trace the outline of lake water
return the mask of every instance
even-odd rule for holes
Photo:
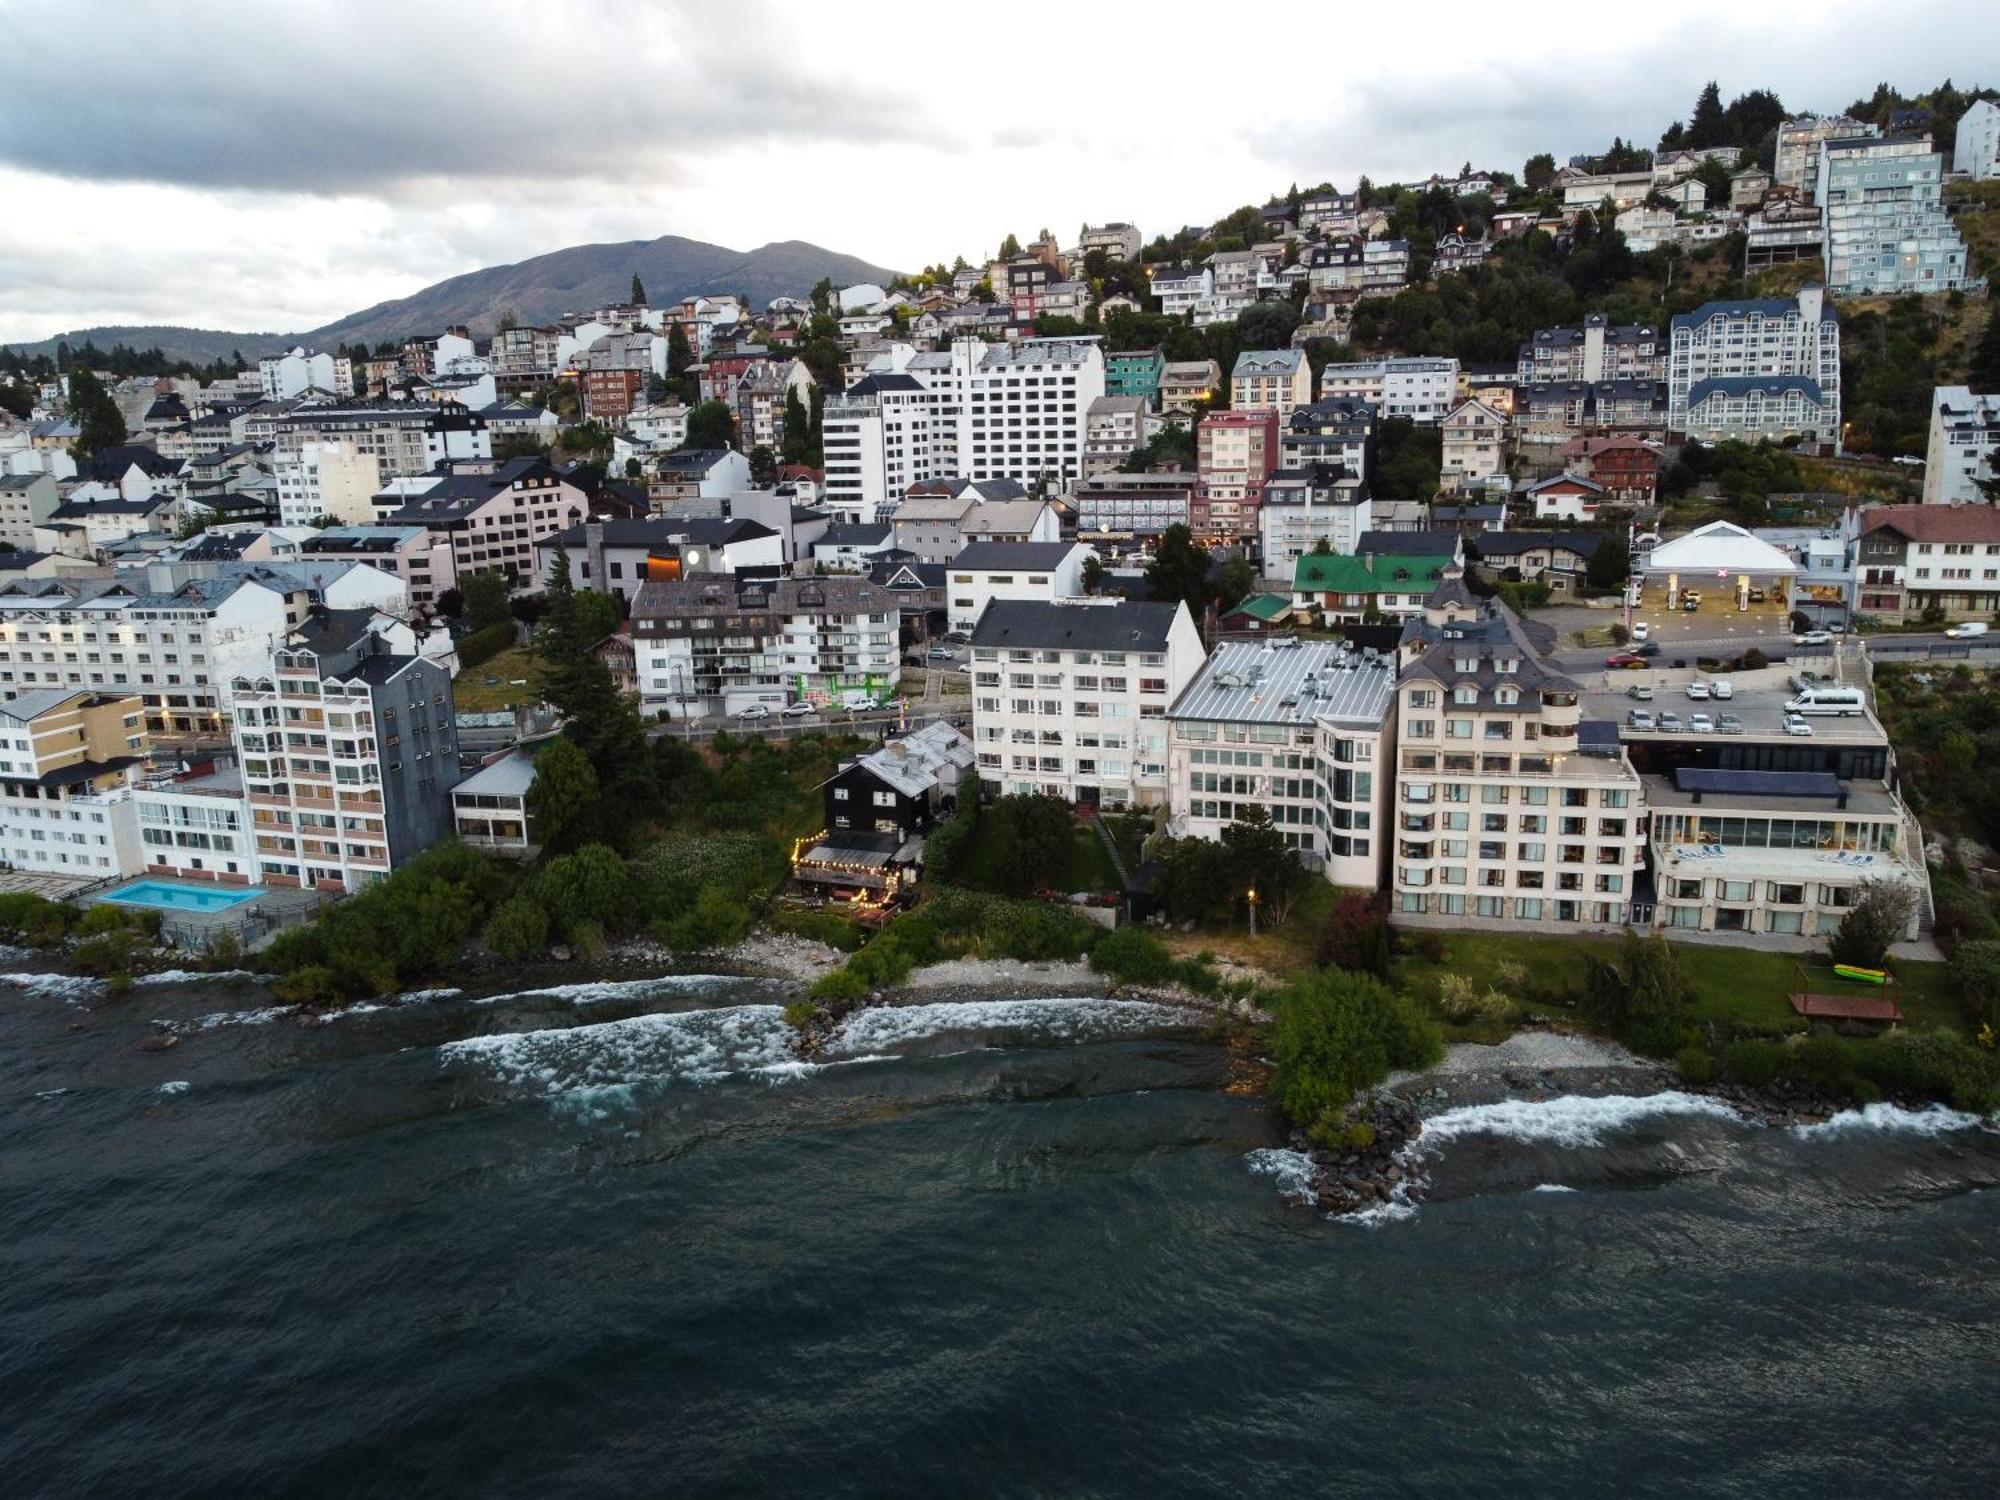
[[[1085,1000],[927,1006],[863,1015],[819,1068],[789,1062],[777,984],[695,975],[479,997],[439,991],[303,1024],[250,978],[149,983],[112,1002],[87,983],[13,974],[0,977],[0,1463],[8,1495],[960,1496],[1455,1495],[1991,1496],[2000,1448],[2000,1137],[1947,1117],[1880,1112],[1809,1133],[1757,1127],[1708,1108],[1569,1102],[1447,1117],[1423,1162],[1432,1188],[1413,1213],[1342,1224],[1287,1202],[1279,1133],[1264,1106],[1220,1093],[1224,1058],[1178,1013]],[[137,1050],[160,1022],[183,1038],[171,1052]]]

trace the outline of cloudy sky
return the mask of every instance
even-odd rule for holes
[[[301,330],[460,272],[580,243],[678,234],[741,248],[796,237],[898,268],[991,253],[1003,236],[1118,217],[1154,231],[1214,216],[1291,184],[1420,176],[1463,163],[1517,171],[1527,153],[1601,149],[1615,133],[1650,143],[1714,75],[1725,95],[1770,86],[1793,108],[1839,109],[1883,79],[1913,92],[1940,81],[2000,83],[2000,34],[1986,0],[1777,0],[1624,8],[1567,0],[1364,8],[1308,6],[1232,14],[1209,0],[1029,8],[809,0],[288,0],[281,5],[192,0],[0,0],[0,205],[0,342],[106,323],[176,323],[246,331]]]

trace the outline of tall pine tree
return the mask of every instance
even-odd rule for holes
[[[646,292],[639,274],[635,270],[631,278],[630,295],[630,302],[637,306],[646,306],[647,302]]]
[[[1711,79],[1701,91],[1687,130],[1686,142],[1689,148],[1700,149],[1728,144],[1728,132],[1717,82]]]

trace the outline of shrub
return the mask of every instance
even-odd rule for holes
[[[1861,1077],[1889,1092],[1944,1100],[1957,1109],[1986,1114],[2000,1107],[2000,1058],[1945,1028],[1929,1028],[1922,1031],[1893,1033],[1865,1049],[1858,1061]]]
[[[1174,959],[1164,944],[1156,937],[1135,927],[1128,926],[1116,930],[1099,939],[1089,955],[1092,969],[1125,984],[1157,985],[1166,983],[1174,976]]]
[[[1449,1021],[1460,1024],[1470,1019],[1477,1005],[1476,987],[1468,976],[1452,973],[1437,976],[1438,1010]]]
[[[862,946],[864,935],[862,926],[851,918],[830,910],[781,909],[770,914],[765,922],[773,931],[808,940],[820,942],[845,952],[854,952]]]
[[[823,1012],[823,1008],[811,998],[799,998],[790,1002],[784,1007],[783,1018],[786,1024],[796,1030],[804,1030],[814,1022]]]
[[[282,976],[272,984],[272,993],[281,1000],[296,1005],[317,1006],[334,1004],[344,996],[344,987],[333,969],[323,965],[306,965]]]
[[[1768,657],[1760,649],[1753,647],[1745,651],[1740,658],[1741,666],[1744,670],[1761,670],[1769,665]]]
[[[489,951],[503,959],[518,962],[545,955],[549,937],[548,917],[540,903],[525,894],[513,897],[496,908],[485,927],[484,940]]]
[[[1592,1021],[1635,1050],[1655,1056],[1672,1055],[1681,1044],[1692,987],[1680,955],[1657,933],[1647,939],[1628,931],[1615,962],[1591,957],[1584,995]]]
[[[468,670],[480,666],[516,643],[517,635],[514,624],[510,620],[496,623],[470,633],[459,641],[457,651],[461,670]]]
[[[857,1001],[865,998],[869,990],[869,983],[854,969],[843,967],[820,976],[808,989],[808,995],[814,998],[837,1001]]]
[[[27,892],[0,893],[0,940],[37,947],[53,947],[64,941],[75,915],[74,908]]]
[[[1784,1068],[1786,1059],[1783,1048],[1775,1042],[1747,1038],[1730,1042],[1723,1052],[1723,1069],[1731,1080],[1748,1087],[1768,1086]]]
[[[1830,1032],[1820,1032],[1811,1036],[1795,1051],[1789,1071],[1798,1078],[1823,1092],[1839,1095],[1849,1093],[1856,1080],[1856,1071],[1860,1050],[1857,1043]]]
[[[1393,945],[1388,919],[1387,895],[1346,891],[1337,898],[1315,943],[1315,961],[1320,965],[1373,974],[1387,978]]]
[[[752,922],[747,904],[719,886],[709,886],[702,889],[692,908],[673,918],[656,918],[650,928],[656,936],[670,947],[685,951],[707,950],[725,947],[740,941],[748,935]]]
[[[582,926],[591,925],[617,932],[628,927],[635,905],[627,864],[614,849],[602,844],[588,844],[549,863],[535,882],[534,895],[547,911],[550,928],[574,943]]]
[[[1691,1084],[1704,1085],[1712,1080],[1715,1068],[1714,1059],[1708,1051],[1699,1045],[1690,1045],[1682,1048],[1676,1056],[1676,1068],[1681,1078]]]
[[[1829,942],[1829,956],[1833,962],[1864,967],[1879,967],[1886,958],[1891,945],[1902,939],[1915,909],[1915,894],[1906,886],[1871,880],[1863,882],[1854,904],[1847,911]]]
[[[1295,978],[1285,990],[1271,1038],[1278,1101],[1296,1123],[1308,1127],[1341,1114],[1356,1093],[1380,1080],[1393,1067],[1423,1067],[1441,1056],[1442,1042],[1432,1024],[1402,997],[1374,977],[1334,971],[1320,971]]]
[[[1959,992],[1962,1009],[1968,1025],[1974,1028],[2000,1020],[2000,941],[1980,940],[1960,944],[1951,961],[1951,977]]]
[[[1174,982],[1193,993],[1213,997],[1221,993],[1223,986],[1211,955],[1203,954],[1178,960],[1173,964],[1172,977]],[[1249,987],[1254,991],[1255,986],[1252,982]]]

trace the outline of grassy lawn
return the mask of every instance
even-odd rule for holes
[[[462,671],[452,684],[455,710],[461,713],[495,712],[534,703],[539,696],[532,687],[536,662],[533,652],[524,647],[514,647],[500,653],[478,666]],[[522,685],[516,685],[517,680],[526,680]]]
[[[1122,887],[1107,852],[1094,830],[1079,825],[1073,838],[1069,857],[1063,868],[1040,878],[1037,882],[1066,894],[1080,891],[1122,893]],[[999,893],[1002,889],[993,865],[992,841],[975,838],[971,841],[965,865],[958,882],[976,889]]]
[[[1674,945],[1687,967],[1696,993],[1694,1018],[1772,1030],[1805,1028],[1786,1000],[1795,986],[1794,963],[1803,964],[1807,989],[1817,993],[1874,994],[1874,988],[1839,980],[1822,957],[1678,942]],[[1582,991],[1590,954],[1615,955],[1618,940],[1483,932],[1443,934],[1447,956],[1438,964],[1410,955],[1397,960],[1395,978],[1402,989],[1426,999],[1436,996],[1439,974],[1462,973],[1483,990],[1489,983],[1501,988],[1497,970],[1506,961],[1521,965],[1537,988]],[[1901,984],[1897,994],[1908,1024],[1960,1027],[1960,1015],[1945,964],[1891,961]],[[1528,1004],[1529,1012],[1559,1017],[1575,1015],[1569,1008]]]
[[[1193,932],[1181,932],[1176,926],[1160,934],[1176,956],[1192,956],[1207,950],[1262,969],[1279,977],[1313,966],[1315,943],[1340,890],[1317,876],[1310,879],[1294,902],[1284,923],[1272,927],[1260,910],[1258,937],[1250,939],[1246,917],[1222,926],[1197,926]]]

